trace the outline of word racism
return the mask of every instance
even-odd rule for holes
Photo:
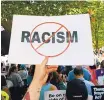
[[[43,42],[48,43],[50,42],[55,43],[55,42],[60,43],[65,43],[63,42],[69,43],[70,40],[71,43],[76,42],[77,43],[78,42],[78,38],[77,31],[73,31],[72,35],[69,31],[68,33],[67,31],[66,33],[59,31],[61,32],[57,32],[54,36],[55,31],[54,33],[53,31],[51,35],[49,32],[43,32],[42,36],[40,37],[38,32],[34,32],[32,35],[31,40],[32,43],[37,41],[39,43]],[[21,43],[22,42],[26,42],[25,41],[29,43],[30,41],[30,32],[28,31],[22,31]],[[52,36],[52,38],[47,41],[46,37],[48,36],[48,37]],[[69,37],[69,32],[70,34],[70,35]]]

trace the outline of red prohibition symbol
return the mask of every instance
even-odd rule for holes
[[[63,28],[68,32],[68,36],[70,39],[70,31],[63,25],[59,23],[55,22],[43,22],[45,23],[41,23],[36,26],[32,31],[30,34],[30,42],[31,46],[39,55],[44,56],[46,57],[46,55],[39,52],[38,49],[43,45],[49,40],[62,28]],[[56,33],[55,31],[53,35],[52,35],[46,40],[42,43],[36,48],[34,47],[32,41],[31,42],[32,38],[32,35],[33,33],[37,28],[38,27],[42,25],[46,25],[44,24],[51,24],[60,25],[60,26],[56,31]],[[62,54],[67,50],[70,45],[70,41],[69,40],[68,44],[67,44],[65,49],[57,54],[50,56],[49,54],[47,57],[56,57]],[[56,49],[57,49],[57,48],[56,47]]]

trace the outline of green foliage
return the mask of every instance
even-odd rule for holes
[[[1,4],[1,21],[3,26],[10,32],[11,30],[12,24],[12,20],[13,14],[25,15],[29,15],[44,16],[54,16],[63,15],[78,14],[82,14],[89,13],[91,16],[91,24],[93,40],[93,44],[94,48],[99,48],[103,46],[104,46],[104,2],[102,1],[37,1],[33,2],[27,1],[2,1]]]

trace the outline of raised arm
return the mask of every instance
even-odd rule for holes
[[[48,67],[50,68],[46,67],[46,65],[48,61],[48,57],[46,57],[40,65],[36,65],[36,67],[33,79],[23,99],[24,100],[39,100],[41,87],[44,85],[48,77],[48,75],[49,73],[57,70],[57,67]]]

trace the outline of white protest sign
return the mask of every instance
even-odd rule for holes
[[[66,90],[57,90],[53,91],[49,91],[45,92],[44,96],[44,100],[67,100],[66,95]],[[93,97],[90,95],[89,94],[87,100],[93,100]]]
[[[93,65],[94,63],[93,51],[92,44],[91,27],[90,22],[90,18],[88,14],[80,14],[82,15],[78,15],[58,16],[49,16],[51,17],[43,16],[32,16],[18,15],[14,15],[13,18],[12,29],[10,45],[9,54],[9,61],[10,63],[23,64],[40,64],[46,55],[50,57],[48,63],[50,65]]]
[[[91,87],[92,89],[93,100],[101,100],[102,96],[104,93],[104,85],[99,85],[101,86],[93,86]]]
[[[51,91],[45,92],[44,99],[45,100],[66,100],[66,91],[64,90],[54,90],[56,91]]]

